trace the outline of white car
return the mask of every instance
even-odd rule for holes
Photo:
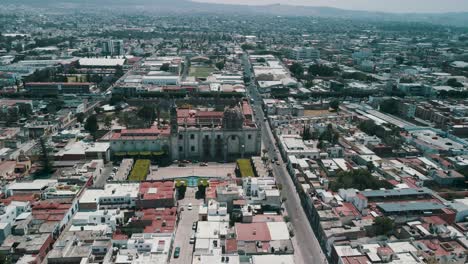
[[[191,203],[189,203],[187,207],[188,210],[192,210],[193,208]]]

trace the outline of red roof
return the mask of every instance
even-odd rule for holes
[[[343,264],[366,264],[370,263],[370,261],[367,256],[363,255],[359,256],[348,256],[342,257],[342,260]]]
[[[174,183],[171,181],[166,181],[164,182],[144,182],[140,183],[140,188],[139,192],[143,195],[142,199],[144,200],[148,200],[167,199],[174,197]]]
[[[343,202],[342,206],[333,208],[334,212],[341,216],[360,216],[360,214],[359,212],[353,204],[347,202]]]
[[[226,239],[225,243],[226,249],[226,253],[237,253],[237,243],[236,239]]]
[[[6,205],[9,205],[12,201],[25,202],[33,202],[37,200],[38,198],[36,195],[32,194],[18,194],[8,197],[9,198],[0,199],[0,202]]]
[[[115,240],[128,240],[128,236],[125,234],[114,232],[112,239]]]
[[[111,138],[111,140],[115,140],[119,139],[123,140],[142,139],[146,139],[150,140],[153,139],[155,140],[161,136],[166,136],[170,135],[170,128],[169,126],[160,128],[153,126],[153,127],[146,129],[125,129],[123,130],[119,133],[114,133]]]
[[[261,222],[259,223],[236,223],[235,226],[237,238],[238,241],[270,241],[271,239],[269,229],[266,223]]]
[[[176,206],[171,208],[159,209],[148,209],[142,210],[144,216],[138,220],[151,221],[150,225],[145,226],[144,233],[170,233],[174,232],[176,224],[177,216],[176,214],[177,210]]]

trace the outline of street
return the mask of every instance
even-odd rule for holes
[[[253,107],[256,113],[257,123],[262,126],[262,141],[264,148],[268,148],[268,155],[270,160],[278,159],[280,165],[272,164],[273,173],[278,183],[282,185],[282,197],[286,198],[284,204],[285,208],[293,227],[295,235],[293,239],[295,250],[300,252],[295,254],[296,263],[312,264],[313,263],[321,264],[328,263],[325,256],[322,251],[319,243],[313,231],[301,205],[301,202],[293,182],[289,174],[276,146],[276,141],[269,125],[265,118],[262,108],[261,96],[259,94],[254,82],[247,89],[249,97],[254,99]],[[244,55],[244,69],[248,72],[247,77],[252,78],[250,64]]]
[[[171,256],[170,261],[171,264],[179,264],[192,263],[193,248],[193,244],[188,243],[193,232],[192,227],[193,222],[198,221],[198,216],[199,208],[203,200],[199,200],[195,199],[196,188],[187,188],[186,194],[184,199],[179,200],[179,208],[185,208],[181,212],[179,216],[179,221],[176,232]],[[174,250],[176,247],[180,247],[180,255],[178,258],[174,258]],[[187,206],[190,202],[194,208],[192,210],[188,210]]]

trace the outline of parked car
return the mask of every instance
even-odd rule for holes
[[[201,161],[200,166],[208,166],[208,163],[204,162],[202,162]]]
[[[178,167],[186,167],[186,164],[181,162],[178,164]]]
[[[180,247],[176,247],[174,251],[174,258],[178,258],[180,255]]]
[[[192,210],[193,208],[191,203],[189,203],[187,207],[188,210]]]
[[[195,234],[192,234],[189,241],[190,244],[194,244],[195,242]]]
[[[197,228],[197,222],[195,222],[197,221],[193,222],[192,226],[192,230],[196,230]]]

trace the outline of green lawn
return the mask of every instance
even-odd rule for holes
[[[146,178],[149,171],[150,165],[151,165],[150,160],[137,160],[133,168],[129,177],[128,178],[129,181],[144,181]]]
[[[255,177],[254,172],[249,159],[238,159],[237,161],[237,165],[240,175],[242,178],[247,177]]]
[[[190,70],[189,75],[198,78],[205,78],[209,76],[215,69],[212,67],[191,67]]]

